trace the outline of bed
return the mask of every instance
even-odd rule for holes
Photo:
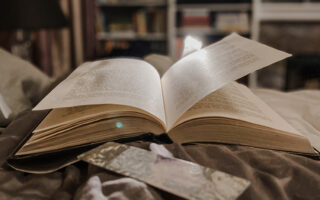
[[[76,162],[57,171],[45,174],[34,174],[19,172],[9,167],[6,161],[28,132],[33,129],[46,114],[46,112],[31,112],[32,105],[42,98],[33,96],[46,93],[60,81],[53,83],[50,79],[39,76],[32,77],[26,76],[26,64],[23,62],[24,72],[20,77],[15,77],[16,84],[20,94],[18,103],[27,102],[27,106],[23,105],[23,109],[17,109],[11,117],[10,122],[2,122],[1,126],[0,145],[0,199],[122,199],[180,199],[177,197],[133,179],[116,174],[82,162]],[[247,179],[251,182],[250,186],[238,199],[320,199],[320,161],[317,159],[285,152],[262,149],[244,146],[212,143],[199,143],[184,145],[172,143],[167,144],[167,140],[150,136],[139,140],[127,142],[127,144],[148,149],[151,142],[162,143],[175,157],[190,161]],[[258,89],[253,91],[297,129],[304,133],[315,147],[319,147],[320,129],[320,91],[301,91],[286,93],[263,89]],[[22,82],[28,83],[29,87],[24,87],[21,93]],[[4,81],[5,77],[2,72],[0,76],[0,81]],[[0,70],[7,66],[0,65]],[[40,86],[42,87],[33,87],[32,85]]]

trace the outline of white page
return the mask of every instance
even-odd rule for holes
[[[158,118],[165,123],[165,118],[161,85],[160,78],[156,69],[149,64],[141,60],[131,59],[111,59],[93,62],[89,62],[85,63],[79,67],[65,80],[61,83],[44,98],[33,110],[38,110],[78,106],[82,105],[105,104],[114,104],[125,105],[139,108],[148,112]]]
[[[214,44],[190,54],[177,62],[165,73],[161,80],[163,92],[168,131],[181,116],[185,112],[204,97],[228,83],[244,76],[254,71],[290,56],[291,55],[259,43],[242,37],[234,33]]]

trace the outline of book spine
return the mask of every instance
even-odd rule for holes
[[[200,26],[208,26],[210,25],[210,21],[209,16],[196,16],[192,17],[183,17],[182,25],[185,26],[195,25]]]

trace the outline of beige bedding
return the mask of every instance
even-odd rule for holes
[[[52,80],[35,66],[29,62],[21,59],[0,48],[0,134],[1,132],[1,128],[5,127],[20,113],[25,110],[30,109],[42,98],[43,92],[52,84]]]
[[[0,199],[59,199],[63,200],[80,199],[117,199],[121,200],[134,199],[180,199],[167,193],[153,188],[138,181],[121,177],[111,172],[82,163],[77,163],[53,173],[37,175],[18,172],[10,168],[4,163],[8,157],[24,136],[45,116],[45,112],[29,112],[24,113],[12,122],[0,135],[0,165],[4,164],[0,169]],[[320,199],[320,161],[305,157],[284,152],[260,149],[236,145],[212,144],[196,144],[183,146],[176,144],[166,144],[167,148],[175,157],[195,162],[205,166],[217,169],[249,180],[252,184],[242,195],[239,199]],[[301,91],[286,93],[263,89],[258,89],[253,91],[299,131],[307,136],[315,147],[320,148],[320,91]],[[138,141],[128,144],[144,148],[148,148],[150,142]]]
[[[285,119],[296,129],[301,133],[305,135],[310,141],[313,147],[320,151],[320,90],[303,90],[292,92],[285,93],[273,90],[265,89],[257,89],[252,91],[258,96],[277,112]]]

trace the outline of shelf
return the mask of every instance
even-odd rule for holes
[[[256,12],[257,17],[261,20],[268,21],[320,21],[320,3],[317,3],[305,2],[303,3],[262,3],[263,6],[259,7],[257,7],[257,14]]]
[[[180,36],[191,35],[206,36],[211,35],[215,36],[226,35],[230,34],[232,32],[221,31],[213,28],[207,27],[209,28],[178,28],[177,30],[177,34]],[[238,34],[245,35],[251,34],[248,32],[238,32]]]
[[[143,35],[142,34],[138,34],[134,32],[126,32],[120,33],[122,32],[116,33],[110,33],[104,32],[100,32],[98,33],[97,34],[97,39],[100,40],[131,40],[131,41],[135,40],[154,41],[159,41],[166,40],[166,34],[164,33],[147,33]]]
[[[139,1],[129,0],[127,1],[120,1],[116,2],[100,1],[96,2],[96,5],[102,7],[141,7],[151,7],[162,6],[166,6],[167,4],[165,0],[156,0],[150,1],[152,0]]]
[[[209,11],[239,11],[246,12],[251,10],[251,4],[249,3],[213,3],[209,4],[179,4],[177,5],[177,9],[178,11],[182,11],[188,9],[206,9]]]

